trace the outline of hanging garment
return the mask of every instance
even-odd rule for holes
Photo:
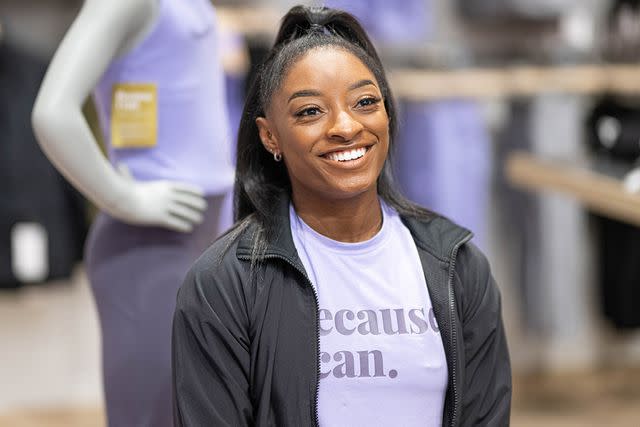
[[[407,102],[403,103],[400,131],[396,149],[395,170],[404,193],[412,200],[428,208],[444,215],[474,232],[476,245],[487,248],[488,207],[490,196],[492,161],[492,147],[487,128],[476,103],[465,100],[447,100],[434,102]]]
[[[31,57],[5,42],[0,41],[0,120],[0,230],[0,288],[15,288],[23,284],[69,278],[73,267],[80,259],[87,226],[84,201],[58,173],[43,154],[34,137],[30,120],[32,107],[47,64]]]
[[[616,328],[621,329],[640,328],[640,263],[637,258],[640,253],[640,229],[631,225],[599,216],[594,216],[597,222],[599,271],[598,279],[601,302],[600,307],[605,317],[609,319]]]
[[[640,0],[615,0],[610,3],[609,7],[607,24],[604,30],[605,34],[600,37],[603,41],[600,48],[600,53],[605,60],[609,62],[634,63],[639,60],[640,38],[638,35],[638,29],[640,25]]]
[[[234,70],[225,70],[225,104],[228,112],[230,131],[230,150],[232,158],[232,162],[235,166],[236,158],[237,137],[245,99],[245,84],[246,70]],[[242,34],[236,32],[230,29],[226,29],[221,32],[221,38],[220,43],[222,56],[228,55],[233,57],[237,57],[246,54],[246,60],[249,61],[247,45]]]
[[[597,256],[599,268],[598,283],[601,311],[617,329],[640,328],[640,264],[637,259],[640,252],[640,228],[598,215],[593,215],[597,233]],[[633,164],[640,156],[640,127],[638,123],[640,116],[640,104],[629,99],[623,101],[612,96],[607,96],[600,100],[593,108],[586,121],[588,138],[587,142],[594,155],[605,162],[612,161],[622,169],[631,169]]]
[[[360,22],[374,40],[386,45],[393,44],[414,44],[426,38],[431,34],[433,25],[431,21],[432,13],[432,0],[405,0],[398,2],[383,0],[329,0],[324,2],[326,6],[345,10],[357,17]]]
[[[521,232],[501,236],[501,241],[520,240],[520,255],[517,260],[522,271],[522,310],[526,317],[527,332],[544,339],[544,345],[536,349],[544,359],[560,365],[591,364],[597,353],[596,326],[592,311],[591,295],[595,285],[595,275],[593,259],[594,238],[589,231],[588,215],[582,204],[566,195],[545,192],[532,194],[531,199],[519,196],[503,199],[499,210],[510,210],[511,220],[521,228]],[[580,96],[563,94],[547,94],[538,96],[528,101],[518,101],[511,115],[512,123],[508,139],[503,139],[505,151],[526,144],[533,154],[542,158],[558,158],[576,160],[584,157],[583,130],[584,101]]]
[[[542,279],[540,244],[542,237],[539,198],[536,194],[513,187],[509,182],[502,168],[497,168],[495,176],[495,188],[493,220],[500,227],[493,227],[496,247],[501,248],[502,263],[510,268],[513,282],[517,296],[519,319],[527,332],[538,335],[542,333],[544,317],[542,312],[543,306],[540,284]],[[514,98],[509,103],[509,119],[497,135],[495,163],[503,166],[512,150],[531,151],[533,146],[532,135],[532,106],[529,100]]]

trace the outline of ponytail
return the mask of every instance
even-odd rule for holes
[[[287,13],[283,19],[273,48],[277,48],[285,44],[310,33],[327,31],[325,32],[335,35],[361,48],[376,61],[380,62],[379,58],[374,46],[361,25],[353,15],[341,10],[324,7],[313,7],[295,6]]]

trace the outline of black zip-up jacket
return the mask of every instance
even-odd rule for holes
[[[173,369],[175,426],[203,426],[290,426],[294,427],[317,426],[317,392],[319,376],[319,328],[317,298],[296,251],[290,232],[288,200],[281,200],[279,208],[278,233],[268,246],[264,262],[259,265],[256,276],[250,277],[252,228],[251,224],[233,243],[228,235],[215,242],[192,267],[179,291],[173,327]],[[425,221],[402,217],[415,241],[444,346],[448,367],[449,380],[443,415],[443,426],[509,426],[511,395],[511,377],[509,357],[502,323],[499,291],[491,275],[487,260],[475,246],[469,242],[472,233],[441,217]]]

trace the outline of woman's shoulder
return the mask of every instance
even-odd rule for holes
[[[230,229],[214,241],[190,267],[181,288],[181,293],[196,293],[213,296],[237,290],[242,287],[247,271],[247,266],[237,256],[238,245],[245,236],[251,233],[252,226],[251,221],[243,223],[237,223]]]
[[[459,298],[462,318],[467,318],[474,312],[482,307],[491,311],[498,310],[500,305],[499,298],[500,291],[493,277],[491,270],[490,263],[486,255],[472,242],[467,242],[459,248],[455,269],[455,277],[458,283],[456,292],[459,294]]]
[[[475,277],[487,277],[491,274],[490,269],[490,265],[487,257],[481,249],[471,241],[467,241],[459,249],[457,257],[457,266],[456,270],[463,276],[467,276],[471,275]]]
[[[247,292],[247,286],[249,274],[249,267],[238,259],[236,252],[238,241],[242,236],[244,229],[238,229],[234,227],[214,242],[191,266],[178,292],[176,304],[176,315],[194,322],[212,322],[216,324],[233,325],[244,324],[248,322],[246,315],[249,311],[247,306],[254,300]]]
[[[256,224],[252,217],[242,221],[236,222],[233,226],[220,236],[216,238],[213,242],[192,265],[191,270],[202,272],[213,272],[240,263],[237,255],[239,246],[245,244],[255,230]]]

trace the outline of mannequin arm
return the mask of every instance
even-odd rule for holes
[[[193,224],[202,221],[202,212],[206,207],[201,190],[189,185],[164,181],[144,182],[135,182],[131,178],[115,171],[100,150],[82,113],[83,104],[113,59],[136,42],[153,18],[157,5],[156,0],[86,0],[80,13],[72,25],[54,56],[37,97],[32,116],[33,127],[39,144],[51,162],[78,190],[105,212],[128,223],[144,225],[157,225],[184,232],[191,231]]]

